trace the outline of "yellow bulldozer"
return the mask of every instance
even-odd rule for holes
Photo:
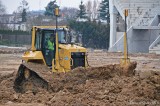
[[[52,73],[56,72],[57,73],[65,73],[70,71],[75,68],[80,67],[86,67],[88,66],[87,62],[86,53],[86,48],[76,45],[72,42],[72,37],[73,37],[71,32],[67,26],[58,26],[58,21],[57,19],[59,15],[59,11],[57,7],[55,10],[56,22],[56,26],[33,26],[32,29],[32,38],[31,49],[23,54],[22,59],[23,63],[20,66],[18,70],[17,76],[14,82],[14,87],[16,91],[21,92],[28,90],[28,89],[33,90],[34,85],[40,84],[41,88],[42,87],[48,88],[48,83],[46,79],[42,79],[46,76],[49,77]],[[38,68],[42,66],[44,66],[43,65],[51,68],[52,69],[51,74],[50,72],[48,76],[47,73],[47,69],[45,69],[44,68],[45,72],[39,70]],[[34,68],[38,65],[36,64],[40,65],[36,68]],[[35,80],[33,82],[33,79],[37,79]]]
[[[52,71],[55,72],[67,72],[74,68],[81,66],[84,67],[86,66],[86,49],[83,47],[82,47],[72,44],[71,37],[71,35],[69,35],[69,31],[67,27],[65,26],[59,26],[57,30],[57,36],[56,34],[56,30],[55,26],[34,26],[32,29],[32,46],[30,51],[25,52],[22,58],[25,62],[36,62],[41,63],[48,66],[52,66]],[[54,47],[53,54],[56,54],[53,56],[50,55],[50,51],[48,47],[48,40],[50,40],[51,36],[54,40],[53,42]]]
[[[32,40],[31,49],[23,54],[22,59],[23,63],[20,66],[18,71],[17,76],[14,83],[17,90],[18,89],[20,91],[25,88],[26,89],[27,87],[31,89],[32,89],[32,84],[26,86],[26,84],[24,87],[24,82],[27,82],[27,80],[34,76],[35,77],[43,83],[47,88],[47,81],[43,79],[43,76],[44,74],[38,70],[30,68],[30,63],[35,63],[33,66],[37,64],[42,65],[44,65],[51,68],[52,70],[52,72],[56,72],[59,73],[64,72],[62,73],[68,72],[75,68],[80,67],[88,67],[86,53],[86,48],[76,45],[72,43],[72,36],[69,29],[65,26],[58,26],[56,29],[56,26],[33,26],[32,31]],[[47,42],[51,40],[52,37],[52,41],[53,50],[50,50],[48,46],[49,46]]]

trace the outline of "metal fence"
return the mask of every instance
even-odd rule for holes
[[[12,35],[6,34],[8,35],[4,34],[0,34],[0,45],[14,46],[18,46],[29,45],[31,44],[31,35]]]

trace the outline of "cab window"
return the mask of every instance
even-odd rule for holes
[[[48,43],[47,43],[51,35],[55,36],[53,31],[44,31],[44,35],[43,33],[44,37],[44,47],[42,47],[46,49],[48,47]]]
[[[41,46],[42,42],[41,44],[42,38],[42,33],[40,32],[36,32],[35,42],[35,46],[36,50],[41,50]]]
[[[66,34],[64,30],[59,30],[58,33],[58,39],[59,43],[66,43]]]

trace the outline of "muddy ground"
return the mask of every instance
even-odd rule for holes
[[[110,53],[103,51],[88,51],[88,61],[91,68],[83,69],[85,68],[80,68],[76,69],[69,73],[63,74],[55,74],[51,77],[46,76],[51,86],[49,90],[43,89],[35,89],[38,91],[34,93],[30,91],[23,93],[17,93],[13,88],[16,72],[21,62],[21,57],[22,53],[17,49],[0,49],[0,105],[9,106],[43,106],[47,105],[52,106],[108,106],[160,106],[160,55],[152,54],[129,54],[131,61],[137,61],[137,67],[135,70],[135,74],[131,76],[126,76],[119,74],[119,68],[114,64],[119,64],[120,60],[122,57],[122,53]],[[43,69],[42,68],[40,66],[39,70]],[[48,68],[43,68],[44,69],[49,70]]]

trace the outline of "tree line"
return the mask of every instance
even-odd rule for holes
[[[76,13],[75,17],[74,17],[67,19],[68,23],[68,26],[72,29],[78,34],[81,34],[82,36],[82,40],[83,46],[91,48],[102,49],[108,49],[109,45],[110,24],[109,23],[110,18],[109,11],[109,0],[102,0],[102,2],[98,4],[96,0],[92,1],[94,2],[88,1],[86,5],[82,3],[84,2],[82,0],[80,3],[79,8],[76,12]],[[47,16],[53,16],[54,18],[54,9],[60,7],[56,4],[56,0],[50,2],[45,9],[46,9],[45,14]],[[60,11],[60,16],[58,17],[62,17],[63,11],[61,9]],[[104,23],[102,23],[102,21],[107,21]],[[77,20],[78,19],[80,20]],[[68,21],[69,20],[71,21]]]
[[[109,34],[110,29],[109,25],[110,24],[106,25],[99,23],[88,21],[84,22],[80,22],[73,20],[72,19],[69,23],[70,28],[74,30],[79,34],[82,34],[82,43],[84,47],[92,48],[97,49],[108,49],[109,45],[109,36],[110,32]]]
[[[77,18],[82,19],[86,19],[86,21],[79,21],[73,20],[69,22],[69,26],[77,32],[82,34],[82,40],[83,46],[96,49],[108,49],[109,47],[109,42],[110,28],[110,24],[109,5],[109,0],[102,0],[98,7],[97,4],[95,0],[93,2],[89,1],[88,1],[87,5],[84,5],[82,1],[81,2],[79,6],[78,15],[77,13]],[[102,21],[107,21],[104,23],[102,23]],[[97,13],[98,11],[98,15]]]
[[[68,24],[69,27],[75,30],[75,32],[80,33],[82,36],[82,40],[83,46],[93,48],[107,49],[109,45],[109,31],[110,27],[109,20],[110,16],[109,15],[109,0],[102,0],[100,3],[96,0],[92,1],[90,0],[85,4],[81,1],[79,5],[79,9],[73,8],[64,8],[60,9],[60,13],[59,18],[61,18],[61,20],[59,23],[59,25]],[[45,8],[45,10],[44,15],[40,15],[37,17],[30,18],[26,15],[30,14],[27,12],[29,7],[28,4],[29,3],[25,0],[22,0],[19,7],[18,8],[18,12],[21,13],[22,21],[23,22],[25,22],[31,25],[54,25],[55,18],[54,13],[54,9],[58,7],[58,8],[60,7],[56,4],[56,0],[52,1],[49,2]],[[5,7],[0,3],[0,13],[5,13]],[[78,18],[83,19],[87,20],[85,21],[77,21]],[[102,20],[105,21],[107,22],[105,23],[103,23]],[[44,20],[45,18],[47,21],[47,22]]]
[[[106,21],[108,24],[110,19],[109,10],[109,0],[103,0],[99,3],[97,0],[91,1],[89,0],[86,5],[84,4],[83,4],[82,0],[79,6],[78,15],[77,17],[89,20],[93,20],[104,21]]]

